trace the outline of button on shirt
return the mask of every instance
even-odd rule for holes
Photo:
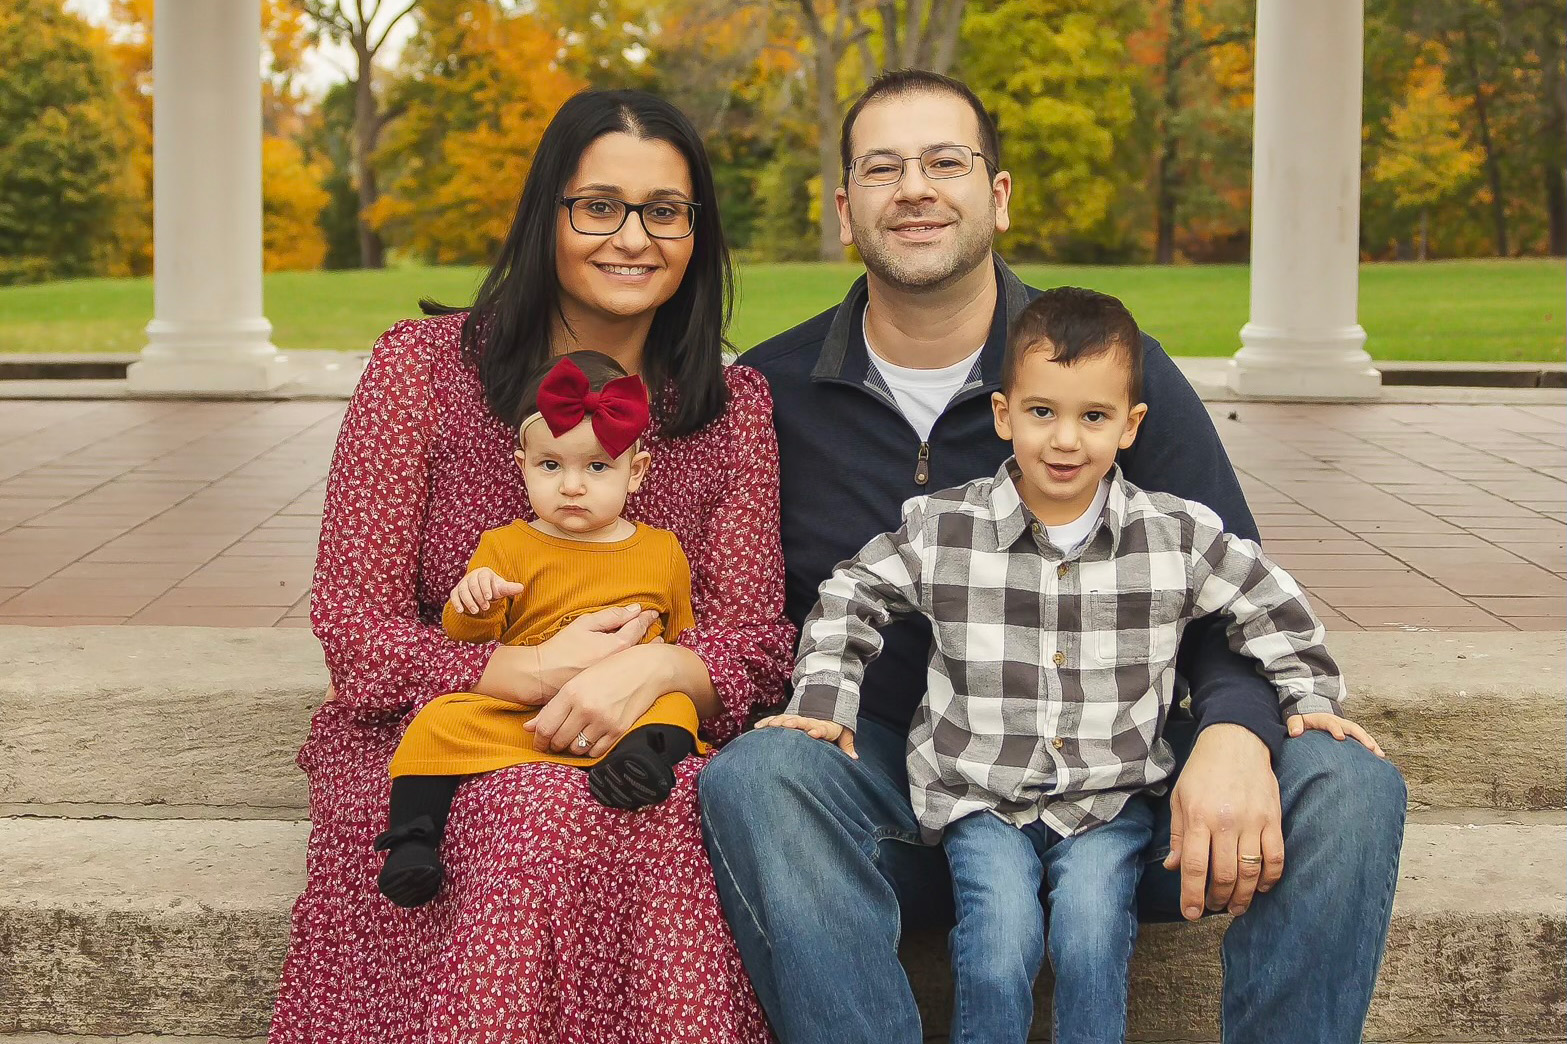
[[[878,630],[897,615],[924,614],[934,629],[925,694],[909,734],[908,770],[913,807],[926,840],[935,843],[948,823],[981,810],[1020,826],[1039,819],[1065,837],[1112,820],[1132,794],[1161,785],[1175,764],[1161,731],[1173,700],[1175,655],[1182,629],[1196,616],[1227,613],[1231,642],[1262,665],[1286,713],[1338,712],[1345,685],[1323,643],[1324,631],[1295,581],[1264,557],[1258,544],[1224,533],[1218,516],[1201,504],[1133,487],[1113,469],[1102,516],[1088,540],[1066,556],[1037,530],[1014,485],[1015,463],[1009,459],[995,476],[906,502],[900,529],[875,538],[820,585],[820,599],[804,626],[790,711],[856,727],[863,668],[882,648]]]

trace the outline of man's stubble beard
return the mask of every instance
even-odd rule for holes
[[[950,248],[940,252],[935,248],[920,252],[901,252],[887,245],[891,232],[871,224],[862,224],[850,216],[852,239],[869,273],[897,290],[911,293],[940,291],[957,283],[990,258],[993,249],[995,212],[992,206],[987,225],[977,220],[958,221],[956,227],[958,234]]]

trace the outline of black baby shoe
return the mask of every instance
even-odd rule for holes
[[[603,805],[619,809],[634,810],[660,803],[669,797],[675,783],[674,766],[695,751],[693,736],[684,729],[669,725],[645,725],[628,732],[611,752],[588,770],[589,789],[593,797]]]
[[[435,897],[443,881],[444,873],[438,853],[439,837],[430,816],[422,816],[384,832],[374,840],[374,850],[389,852],[377,880],[379,892],[398,906],[412,908],[425,904]]]

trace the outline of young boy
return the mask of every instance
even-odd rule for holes
[[[1338,714],[1345,687],[1300,588],[1254,544],[1224,533],[1220,518],[1200,504],[1137,489],[1120,476],[1115,453],[1132,445],[1147,407],[1141,403],[1141,334],[1117,299],[1074,287],[1044,293],[1020,315],[1007,345],[1002,390],[991,397],[996,430],[1016,451],[995,476],[907,502],[901,529],[876,538],[821,585],[819,602],[804,626],[788,712],[759,721],[759,727],[791,727],[840,746],[851,758],[863,669],[880,651],[879,629],[895,615],[922,613],[934,629],[925,696],[910,728],[908,764],[912,803],[926,841],[943,845],[951,867],[958,921],[949,941],[956,984],[952,1044],[1024,1042],[1032,1019],[1032,987],[1047,945],[1056,980],[1054,1015],[1057,1044],[1124,1041],[1127,968],[1137,930],[1134,895],[1154,816],[1145,795],[1161,791],[1175,764],[1162,733],[1173,699],[1176,652],[1183,627],[1196,617],[1222,611],[1233,647],[1255,658],[1276,687],[1293,735],[1304,727],[1352,736],[1380,755],[1372,737]]]
[[[645,387],[607,355],[585,349],[562,356],[535,376],[524,394],[516,457],[535,517],[483,533],[465,576],[453,590],[443,615],[443,628],[457,641],[539,645],[578,616],[610,606],[634,605],[660,613],[642,640],[672,640],[694,625],[689,564],[674,534],[622,518],[628,495],[639,489],[651,459],[641,440],[650,419]],[[377,880],[381,892],[399,906],[419,906],[436,896],[445,875],[438,852],[455,791],[465,777],[535,760],[586,768],[590,792],[601,804],[630,811],[665,800],[675,783],[674,767],[687,756],[706,749],[697,737],[698,712],[686,693],[664,693],[623,737],[578,734],[566,755],[535,751],[531,723],[539,708],[472,693],[450,693],[429,702],[410,722],[389,767],[392,780],[388,829],[375,840],[376,849],[389,851]]]

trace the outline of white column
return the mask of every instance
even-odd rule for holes
[[[147,326],[148,343],[126,375],[131,394],[244,394],[270,391],[284,382],[284,360],[270,341],[271,327],[262,310],[262,264],[260,0],[158,0],[154,15],[155,317]]]
[[[1381,379],[1364,347],[1367,332],[1357,322],[1359,185],[1363,34],[1363,0],[1259,0],[1256,31],[1250,321],[1240,331],[1242,346],[1230,363],[1229,388],[1244,395],[1274,398],[1355,399],[1378,397]]]

